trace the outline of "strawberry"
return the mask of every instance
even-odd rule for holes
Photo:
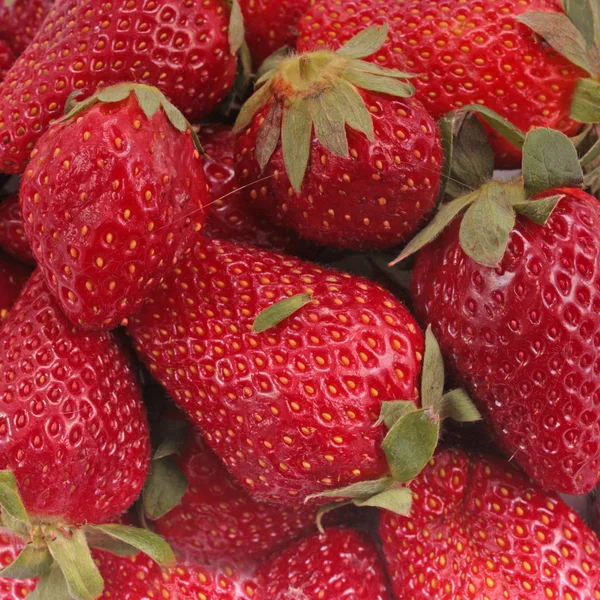
[[[76,600],[96,598],[102,590],[102,579],[90,557],[87,544],[110,549],[115,543],[123,552],[123,544],[135,553],[141,541],[145,551],[167,564],[173,556],[169,548],[157,536],[140,530],[132,537],[129,526],[100,524],[125,510],[139,494],[148,470],[149,458],[148,426],[139,388],[130,360],[120,343],[111,333],[82,331],[73,327],[62,313],[39,272],[35,271],[0,329],[0,363],[3,369],[0,384],[0,466],[2,525],[28,541],[17,577],[40,577],[40,598],[48,588],[55,589],[58,597],[72,597]]]
[[[390,24],[390,34],[384,45],[370,60],[383,67],[408,70],[419,75],[414,81],[416,96],[435,119],[439,119],[448,112],[472,104],[483,105],[495,111],[526,132],[533,128],[542,126],[556,128],[569,135],[575,134],[582,125],[570,117],[570,109],[576,86],[585,73],[536,37],[528,26],[520,22],[523,13],[535,10],[553,12],[562,11],[559,0],[502,0],[492,7],[479,0],[450,0],[434,3],[429,0],[414,0],[408,9],[404,3],[388,3],[384,0],[346,1],[342,5],[336,0],[317,0],[300,21],[298,43],[299,51],[340,47],[364,28],[375,23]],[[517,167],[520,155],[516,147],[494,135],[498,165]]]
[[[20,55],[29,45],[40,28],[55,0],[0,0],[0,38],[6,41],[16,56]]]
[[[562,598],[573,600],[591,600],[600,598],[600,544],[582,520],[554,493],[543,491],[517,470],[502,459],[467,454],[461,451],[446,450],[439,453],[410,485],[413,490],[413,506],[409,518],[382,511],[379,532],[383,541],[383,550],[396,597],[408,600],[456,600],[460,598],[539,600]]]
[[[35,589],[36,582],[32,580],[19,580],[8,578],[0,577],[0,597],[4,600],[22,600],[27,597],[29,593]],[[20,539],[9,532],[3,531],[0,535],[0,566],[4,569],[13,563],[22,550],[24,545]]]
[[[259,588],[255,600],[332,599],[392,600],[388,588],[388,582],[383,563],[375,545],[367,534],[349,529],[334,528],[328,530],[323,534],[314,534],[293,544],[258,570],[257,577]]]
[[[250,201],[274,222],[293,229],[302,237],[320,243],[345,248],[372,249],[390,247],[407,239],[426,219],[434,208],[439,189],[442,160],[439,130],[420,102],[410,98],[415,88],[399,80],[410,75],[388,69],[382,69],[360,59],[373,53],[386,40],[386,26],[369,28],[336,52],[320,51],[281,59],[257,81],[258,90],[242,108],[234,129],[238,135],[236,165],[239,185],[248,186]],[[273,178],[268,181],[257,181],[262,178]]]
[[[5,319],[10,309],[17,299],[22,288],[28,279],[31,273],[31,268],[5,255],[0,253],[0,322]]]
[[[66,315],[77,325],[89,328],[113,328],[138,307],[190,247],[203,225],[207,194],[198,151],[194,146],[194,135],[183,117],[154,87],[121,84],[105,90],[74,109],[72,113],[42,136],[32,153],[33,159],[22,181],[20,195],[25,231],[42,272]]]
[[[24,226],[21,214],[20,207],[19,198],[17,194],[13,194],[4,198],[0,199],[0,248],[9,254],[26,263],[35,264],[35,260],[28,240],[25,234]]]
[[[258,247],[289,253],[296,253],[300,248],[300,243],[292,232],[276,226],[256,213],[248,204],[245,195],[237,189],[237,180],[234,168],[235,142],[230,129],[222,125],[210,125],[200,128],[199,136],[204,151],[203,160],[205,179],[209,190],[210,202],[204,233],[207,237],[215,239],[226,239]]]
[[[3,80],[10,69],[15,60],[15,56],[9,46],[4,41],[0,39],[0,82]]]
[[[229,93],[235,74],[237,60],[228,39],[229,10],[224,0],[209,0],[203,3],[184,0],[152,1],[131,5],[128,0],[116,0],[109,5],[100,0],[84,4],[76,0],[66,0],[55,4],[33,42],[10,71],[0,89],[0,171],[10,173],[23,172],[30,153],[39,137],[45,132],[51,121],[60,117],[70,95],[80,91],[79,99],[86,99],[101,87],[130,80],[156,86],[191,120],[198,119],[212,110]]]

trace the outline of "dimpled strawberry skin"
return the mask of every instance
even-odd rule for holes
[[[125,510],[139,494],[147,473],[149,461],[148,425],[135,372],[124,350],[111,333],[87,332],[73,327],[59,309],[38,271],[31,277],[0,331],[0,469],[14,472],[25,506],[31,515],[54,516],[73,524],[85,522],[100,523]]]
[[[10,6],[6,6],[6,0],[0,0],[0,38],[5,40],[17,56],[21,54],[31,42],[40,28],[54,1],[55,0],[17,0]]]
[[[6,318],[9,311],[17,299],[23,287],[31,274],[32,270],[30,267],[14,260],[10,257],[0,253],[0,323]]]
[[[541,486],[566,493],[581,494],[591,490],[600,479],[600,424],[597,407],[600,400],[600,251],[600,206],[596,199],[579,190],[559,189],[547,193],[565,194],[544,228],[519,217],[503,259],[497,268],[480,266],[465,255],[458,243],[459,222],[455,223],[419,254],[411,281],[411,294],[417,316],[425,323],[431,323],[448,365],[471,393],[505,451]]]
[[[23,172],[33,146],[52,121],[62,116],[66,100],[73,91],[81,91],[78,101],[91,95],[97,88],[124,81],[133,81],[158,87],[191,121],[207,114],[226,96],[233,82],[237,58],[231,54],[227,36],[229,13],[224,0],[170,0],[158,2],[154,0],[115,0],[110,3],[98,0],[83,4],[78,0],[66,0],[55,4],[34,41],[13,67],[0,87],[0,172],[15,173]]]
[[[28,595],[36,586],[36,581],[31,579],[22,580],[5,578],[0,577],[0,596],[1,600],[24,600]],[[4,531],[0,533],[0,567],[3,568],[14,562],[23,547],[23,541],[9,532]]]
[[[403,600],[511,599],[528,600],[568,599],[573,600],[591,600],[600,598],[600,546],[593,533],[573,511],[555,493],[543,491],[503,459],[465,454],[461,451],[445,450],[438,454],[410,485],[414,495],[410,517],[402,517],[388,511],[382,511],[379,532],[384,544],[383,549],[394,591]]]
[[[41,138],[32,153],[32,160],[22,180],[20,197],[26,235],[50,288],[56,295],[65,314],[77,325],[92,328],[113,328],[138,307],[195,241],[204,223],[204,212],[207,196],[200,159],[191,137],[175,129],[160,108],[149,121],[131,94],[128,99],[116,103],[95,105],[78,118],[55,125]]]
[[[365,249],[386,248],[406,240],[426,219],[434,208],[439,189],[442,160],[442,152],[438,127],[419,102],[411,99],[400,99],[359,90],[373,118],[375,141],[371,141],[363,134],[346,127],[350,156],[341,157],[329,152],[313,135],[308,168],[299,195],[292,190],[284,165],[281,144],[262,172],[254,153],[259,127],[270,108],[270,102],[255,116],[250,126],[238,136],[236,162],[239,185],[248,185],[246,192],[254,206],[274,222],[295,230],[300,236],[318,243],[346,248]],[[269,180],[254,183],[262,177],[273,177]]]
[[[35,260],[28,240],[25,234],[24,226],[21,214],[19,198],[16,193],[5,198],[0,198],[0,248],[9,254],[26,263],[35,264]]]
[[[388,472],[381,444],[386,428],[375,425],[383,400],[406,399],[417,401],[424,338],[412,317],[399,301],[374,283],[285,256],[221,241],[212,241],[195,248],[192,255],[175,268],[174,277],[160,287],[129,326],[137,350],[153,374],[200,429],[208,443],[238,480],[257,498],[301,505],[307,495],[378,477]],[[283,298],[312,291],[314,301],[277,326],[259,334],[250,331],[257,314]]]
[[[256,600],[292,600],[299,598],[342,600],[391,600],[385,568],[374,543],[366,533],[340,528],[328,529],[324,534],[314,534],[291,545],[280,554],[264,564],[257,573],[259,588]]]
[[[576,133],[581,125],[569,118],[571,100],[577,80],[586,76],[584,72],[557,54],[536,38],[528,27],[517,22],[515,17],[523,13],[536,10],[561,11],[559,0],[499,0],[492,3],[485,0],[417,0],[405,1],[369,0],[363,3],[356,0],[317,0],[300,21],[298,43],[299,51],[313,50],[327,46],[336,49],[367,26],[388,22],[390,29],[387,41],[379,51],[367,59],[381,66],[409,71],[419,75],[412,81],[417,89],[416,97],[436,120],[452,110],[474,103],[483,104],[497,112],[525,131],[542,126],[558,129],[568,135]],[[519,153],[510,144],[494,135],[496,155],[500,164],[520,166]]]

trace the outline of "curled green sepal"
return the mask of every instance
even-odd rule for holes
[[[517,213],[526,217],[533,222],[541,226],[545,226],[549,218],[560,201],[565,197],[563,194],[559,194],[535,200],[529,200],[525,202],[513,205],[513,208]]]
[[[476,104],[472,104],[461,108],[461,111],[469,111],[476,114],[486,123],[496,131],[517,149],[522,149],[525,139],[525,133],[517,127],[494,111],[485,106]]]
[[[27,600],[68,600],[72,598],[67,581],[57,563],[53,563],[51,567],[40,577],[38,584],[34,590],[27,595]]]
[[[252,329],[254,333],[261,333],[277,325],[308,304],[312,301],[312,293],[302,293],[281,300],[270,306],[259,314],[254,321]]]
[[[409,515],[412,503],[412,493],[410,488],[402,486],[392,486],[392,487],[378,494],[364,500],[355,499],[354,504],[359,507],[375,507],[387,510],[403,516]]]
[[[26,510],[19,493],[15,477],[10,470],[0,471],[0,505],[2,512],[6,514],[11,518],[29,527],[31,524]]]
[[[380,27],[376,26],[368,27],[359,33],[339,48],[336,52],[338,55],[353,59],[358,59],[367,57],[371,55],[381,48],[385,41],[389,30],[387,23]]]
[[[143,495],[143,504],[146,517],[151,520],[156,520],[168,513],[179,504],[188,487],[188,481],[177,464],[172,458],[167,456],[162,458],[153,460],[151,465],[150,472],[144,486]]]
[[[317,511],[315,520],[317,528],[320,533],[324,533],[323,519],[325,515],[344,506],[349,506],[347,505],[353,504],[353,500],[343,500],[336,502],[334,502],[320,506]]]
[[[573,94],[570,109],[570,116],[574,119],[583,123],[596,123],[600,121],[600,83],[592,79],[579,79]]]
[[[13,562],[9,565],[0,570],[0,578],[20,579],[41,578],[48,570],[53,562],[53,558],[45,544],[39,545],[31,543],[27,545]]]
[[[402,417],[410,412],[415,412],[418,408],[412,401],[404,400],[393,400],[391,401],[383,401],[381,405],[380,415],[375,424],[377,426],[385,423],[386,427],[389,429]]]
[[[392,485],[393,481],[390,477],[384,477],[380,479],[358,482],[345,487],[325,491],[307,496],[305,502],[320,498],[330,498],[339,500],[350,499],[365,499],[381,492],[388,488]]]
[[[448,392],[442,396],[440,404],[439,413],[440,419],[452,418],[454,420],[460,422],[473,422],[481,419],[481,415],[468,394],[463,388],[458,388]]]
[[[231,0],[231,7],[229,27],[228,37],[231,53],[234,54],[238,52],[243,45],[245,36],[244,29],[244,24],[242,12],[238,0]]]

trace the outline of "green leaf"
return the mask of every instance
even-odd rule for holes
[[[231,12],[230,16],[228,37],[231,53],[234,54],[238,52],[242,46],[245,37],[243,15],[238,0],[231,0]]]
[[[540,225],[545,226],[547,221],[556,207],[558,203],[565,195],[555,195],[537,200],[531,200],[513,205],[514,210],[519,214]]]
[[[476,262],[485,266],[496,266],[504,256],[511,232],[515,224],[515,214],[510,200],[504,185],[497,182],[491,182],[479,190],[479,197],[469,208],[466,212],[461,223],[459,234],[460,245],[465,253]]]
[[[86,539],[90,548],[98,549],[106,551],[118,556],[125,557],[133,556],[139,553],[138,549],[124,542],[115,539],[101,532],[90,529],[90,526],[86,526],[85,530]]]
[[[585,123],[593,123],[600,122],[600,83],[591,79],[579,79],[573,95],[570,110],[570,116],[576,120]]]
[[[355,500],[354,505],[361,507],[376,507],[390,511],[400,515],[407,516],[410,512],[412,501],[412,493],[410,489],[406,487],[393,487],[365,500]]]
[[[324,147],[334,154],[338,156],[344,157],[348,156],[348,145],[346,131],[345,120],[343,110],[344,108],[343,103],[339,102],[339,95],[334,92],[327,92],[327,91],[310,99],[310,108],[314,125],[316,136]]]
[[[418,475],[432,457],[438,442],[440,425],[439,417],[433,414],[430,409],[422,409],[407,414],[396,422],[394,426],[389,431],[382,444],[392,476],[393,480],[397,482],[408,482]]]
[[[49,569],[53,561],[52,557],[46,545],[38,546],[29,543],[23,550],[15,560],[9,565],[0,570],[0,578],[20,579],[39,578]]]
[[[382,401],[380,415],[375,425],[377,426],[383,423],[390,429],[396,422],[406,414],[416,411],[418,409],[412,401],[398,400],[391,401]]]
[[[113,103],[121,101],[129,97],[132,91],[134,91],[132,85],[127,83],[122,83],[102,89],[97,95],[98,101],[105,103]]]
[[[306,498],[305,503],[316,498],[338,498],[365,499],[381,492],[390,487],[393,482],[388,476],[377,480],[359,482],[345,487],[310,495]]]
[[[161,95],[158,94],[156,89],[148,86],[137,86],[135,89],[136,98],[140,107],[148,119],[149,120],[151,119],[160,107],[161,103]]]
[[[293,102],[284,108],[281,134],[283,161],[291,184],[296,193],[300,192],[301,187],[308,164],[310,154],[312,133],[312,122],[307,99]]]
[[[474,112],[517,149],[521,150],[525,141],[525,133],[494,111],[484,106],[476,104],[472,104],[462,108],[461,110]]]
[[[415,89],[413,85],[407,82],[398,81],[396,78],[383,77],[370,73],[354,69],[350,64],[342,73],[343,77],[352,84],[362,89],[404,98],[411,97],[415,94]]]
[[[74,104],[72,110],[60,118],[53,122],[55,123],[61,123],[71,119],[86,110],[90,107],[98,102],[97,96],[91,96],[90,98]]]
[[[88,525],[86,529],[101,532],[117,540],[130,545],[146,555],[163,567],[171,567],[175,565],[176,561],[175,555],[167,542],[161,537],[148,530],[117,524],[107,524],[103,525]]]
[[[180,111],[170,102],[164,97],[162,97],[161,102],[162,107],[165,112],[167,117],[170,122],[178,131],[183,132],[187,131],[188,125],[187,121]]]
[[[322,521],[324,516],[328,513],[353,503],[353,500],[345,500],[331,503],[320,506],[317,511],[316,518],[316,522],[317,528],[320,533],[324,533],[324,529]]]
[[[465,117],[465,113],[461,113],[456,110],[444,116],[439,122],[440,131],[442,143],[444,160],[442,170],[440,188],[438,195],[437,202],[438,206],[443,202],[446,196],[446,192],[451,175],[451,169],[453,161],[454,147],[454,141],[455,135]]]
[[[481,419],[481,415],[465,389],[459,388],[446,393],[442,398],[440,413],[440,418],[443,420],[447,418],[451,418],[460,422],[473,422]]]
[[[302,293],[281,300],[277,302],[261,312],[256,318],[253,324],[253,332],[258,333],[274,327],[312,301],[312,294],[308,293]]]
[[[185,444],[187,437],[188,425],[185,421],[173,420],[168,419],[161,428],[162,440],[152,456],[153,460],[158,460],[165,457],[181,453]]]
[[[580,145],[584,142],[590,133],[594,128],[592,124],[586,124],[577,134],[569,138],[574,146],[579,149]]]
[[[477,199],[479,192],[475,192],[458,198],[450,202],[443,204],[430,223],[422,230],[407,244],[398,257],[391,262],[389,266],[393,266],[404,260],[415,253],[438,237],[442,232],[464,209],[470,205]]]
[[[246,102],[242,107],[235,122],[233,129],[233,133],[236,134],[246,129],[251,122],[254,116],[272,97],[272,93],[270,85],[264,85],[257,90]]]
[[[404,79],[416,78],[418,74],[398,70],[396,69],[383,67],[373,63],[355,59],[350,59],[350,65],[353,70],[360,71],[377,75],[395,78]]]
[[[595,18],[593,5],[597,5],[596,0],[562,0],[562,5],[565,12],[574,25],[581,33],[589,46],[593,46],[595,41]],[[600,26],[599,22],[596,26]]]
[[[445,375],[443,358],[437,341],[429,324],[426,331],[421,387],[421,406],[424,408],[432,408],[433,412],[438,414],[443,393]]]
[[[150,472],[145,484],[143,494],[144,511],[148,519],[156,520],[163,516],[179,504],[188,487],[187,479],[171,456],[152,461]]]
[[[27,600],[67,600],[72,599],[67,582],[59,566],[54,562],[40,579],[35,589],[27,596]]]
[[[0,471],[0,505],[5,512],[14,519],[29,526],[31,525],[28,515],[20,495],[14,474],[10,471]]]
[[[190,134],[192,138],[193,144],[195,148],[201,155],[205,154],[204,150],[201,144],[196,131],[193,126],[192,128],[190,125]]]
[[[256,74],[257,80],[255,86],[259,87],[264,80],[270,78],[266,76],[269,73],[273,75],[279,65],[292,54],[292,50],[285,45],[274,52],[262,62]]]
[[[77,97],[78,97],[82,94],[82,90],[76,90],[71,92],[68,97],[65,104],[64,111],[65,116],[74,109],[77,104],[75,101]]]
[[[580,164],[583,168],[589,164],[593,163],[596,159],[600,157],[600,138],[598,138],[592,146],[580,160]]]
[[[564,13],[540,12],[535,11],[522,14],[517,16],[517,20],[526,25],[542,38],[556,51],[576,65],[587,71],[590,75],[594,75],[595,66],[590,59],[590,48],[587,44],[584,36]]]
[[[523,160],[522,164],[525,189],[528,195],[534,194],[560,187],[575,187],[583,184],[583,174],[575,148],[567,136],[557,131],[546,128],[539,128],[531,131],[527,136],[523,151]]]
[[[339,97],[339,101],[343,106],[345,120],[348,126],[357,131],[364,133],[369,140],[374,141],[374,134],[373,121],[362,97],[354,86],[345,81],[340,80],[339,84],[334,88],[332,92],[334,96]]]
[[[70,595],[75,600],[96,600],[103,590],[103,580],[94,561],[91,556],[83,531],[79,529],[74,529],[67,533],[55,529],[52,535],[46,536],[46,542],[54,560],[59,566],[66,581]]]
[[[255,155],[262,172],[268,163],[279,142],[283,109],[281,102],[273,101],[265,119],[257,133]]]
[[[338,55],[353,59],[358,59],[370,56],[382,47],[385,42],[389,29],[387,23],[382,26],[374,25],[360,32],[339,48],[336,52]]]

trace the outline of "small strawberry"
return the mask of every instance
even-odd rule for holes
[[[194,242],[203,225],[207,194],[198,150],[194,146],[195,136],[182,116],[157,89],[133,84],[121,84],[104,90],[81,105],[42,136],[32,153],[32,161],[22,180],[20,198],[26,234],[41,270],[65,313],[73,323],[89,328],[112,328],[137,309]]]
[[[40,28],[55,0],[0,0],[0,38],[6,41],[16,56],[21,54],[31,42]]]
[[[19,580],[6,577],[2,577],[0,572],[0,598],[3,600],[24,600],[35,588],[37,583],[33,580]],[[7,531],[0,532],[0,568],[4,569],[13,563],[23,549],[24,544],[21,539]]]
[[[544,491],[502,459],[467,454],[461,451],[446,450],[439,453],[410,485],[414,498],[410,517],[404,517],[382,510],[379,532],[384,544],[383,551],[396,597],[408,600],[455,600],[459,598],[497,600],[546,600],[550,599],[591,600],[600,599],[600,544],[582,520],[554,493]]]
[[[147,473],[149,461],[148,425],[139,387],[129,358],[112,333],[87,332],[74,328],[62,313],[38,270],[29,280],[0,330],[0,363],[3,369],[0,384],[0,500],[2,525],[28,542],[19,560],[20,568],[14,575],[20,578],[39,577],[39,598],[47,598],[48,589],[54,590],[58,599],[91,600],[100,594],[104,582],[90,557],[88,545],[110,549],[114,546],[135,553],[140,546],[157,560],[169,563],[174,557],[167,545],[154,534],[119,525],[99,525],[126,510],[139,494]]]
[[[0,198],[0,248],[9,254],[26,263],[35,264],[35,260],[28,240],[26,236],[20,208],[20,204],[18,194],[13,194],[4,198]]]
[[[0,323],[5,319],[10,309],[17,299],[21,290],[31,274],[32,270],[29,266],[23,264],[1,253],[0,254]]]
[[[3,80],[10,69],[15,60],[15,57],[12,51],[5,41],[0,39],[0,82]]]
[[[244,193],[237,190],[238,186],[234,168],[235,144],[230,128],[220,125],[201,126],[199,135],[204,153],[203,157],[204,173],[210,196],[210,203],[207,212],[204,235],[213,239],[226,239],[241,243],[286,253],[296,253],[301,246],[296,236],[290,231],[276,226],[260,215],[250,206]]]
[[[126,81],[132,81],[158,87],[190,120],[195,120],[210,112],[228,93],[234,80],[237,59],[228,38],[229,9],[225,0],[207,0],[203,2],[184,0],[149,1],[131,4],[129,0],[115,0],[111,3],[95,0],[83,4],[78,0],[64,0],[55,4],[33,42],[12,68],[0,88],[0,172],[22,173],[36,142],[53,120],[61,117],[69,96],[80,91],[79,100],[88,98],[99,88]]]
[[[427,218],[434,208],[439,188],[442,163],[442,153],[437,125],[418,101],[409,98],[415,89],[400,80],[411,75],[376,66],[360,59],[374,53],[387,37],[387,26],[369,28],[336,52],[323,51],[284,58],[258,80],[258,90],[242,108],[234,129],[238,136],[237,172],[239,185],[248,185],[250,201],[274,222],[293,229],[302,237],[323,244],[346,248],[371,249],[391,247],[407,239]]]
[[[367,534],[350,529],[334,528],[328,530],[323,534],[315,534],[292,544],[285,550],[263,565],[256,574],[259,587],[255,600],[293,600],[298,599],[317,600],[321,599],[342,600],[392,600],[383,562],[374,543]]]

